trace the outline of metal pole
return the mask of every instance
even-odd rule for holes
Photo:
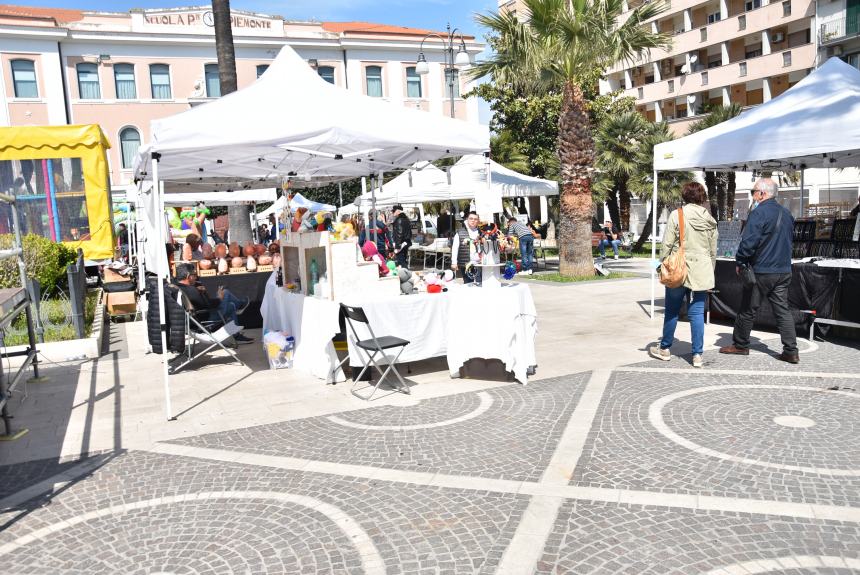
[[[22,250],[17,259],[22,288],[28,293],[28,298],[30,302],[25,311],[28,335],[28,344],[31,350],[37,350],[36,337],[37,332],[41,342],[44,342],[44,332],[39,320],[37,300],[35,296],[35,291],[28,280],[26,273],[26,266],[23,253],[23,245],[20,230],[17,206],[17,202],[11,202],[10,205],[12,214],[15,239],[15,248]],[[37,355],[34,355],[32,363],[34,380],[39,379],[39,375]],[[7,424],[7,432],[9,431]]]
[[[343,201],[342,184],[340,181],[338,184],[339,202],[339,206],[337,207],[342,208],[343,206]]]
[[[656,279],[656,267],[657,263],[656,252],[656,245],[657,223],[658,215],[657,211],[658,201],[658,173],[656,169],[653,174],[652,210],[651,259],[651,269],[650,273],[651,281],[651,294],[650,317],[652,321],[655,315]]]
[[[166,313],[164,294],[164,285],[167,279],[169,264],[165,254],[164,259],[165,265],[157,265],[157,284],[156,288],[159,311],[159,321],[162,352],[162,372],[164,384],[166,420],[173,420],[170,394],[168,361]],[[162,247],[165,243],[165,223],[163,189],[161,182],[159,181],[158,166],[160,154],[152,153],[152,165],[153,184],[152,193],[156,194],[154,204],[157,211],[156,216],[158,238],[154,240]]]
[[[450,23],[447,24],[448,38],[447,43],[444,48],[445,63],[447,68],[450,57],[449,80],[450,112],[451,118],[455,118],[454,85],[454,70],[453,37],[450,26]]]
[[[798,217],[803,217],[803,204],[804,196],[805,166],[802,164],[800,174],[800,208],[799,212]]]

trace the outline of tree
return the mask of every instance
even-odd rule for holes
[[[591,246],[592,194],[592,173],[594,166],[594,148],[591,136],[591,121],[583,88],[584,82],[593,77],[595,72],[644,54],[651,48],[669,46],[668,36],[653,33],[645,22],[666,10],[662,3],[645,3],[631,11],[625,21],[620,20],[625,2],[620,0],[524,0],[527,17],[522,21],[513,13],[489,13],[477,16],[477,21],[498,37],[495,53],[485,61],[475,66],[473,76],[490,75],[496,83],[539,92],[555,88],[561,95],[557,146],[560,168],[560,273],[568,275],[586,275],[594,273]]]
[[[712,171],[705,171],[704,178],[711,210],[713,217],[719,221],[731,220],[733,216],[734,202],[734,197],[736,186],[736,172],[727,172],[719,173]],[[715,106],[707,109],[707,116],[689,125],[687,133],[691,134],[715,126],[740,114],[742,110],[741,106],[735,102],[727,106]]]
[[[212,6],[221,96],[237,91],[237,77],[234,46],[230,14],[230,7],[229,0],[212,0]],[[243,244],[248,241],[252,241],[252,233],[250,219],[250,207],[246,205],[234,205],[228,207],[228,215],[230,240]]]
[[[658,215],[665,207],[677,204],[682,200],[680,193],[684,184],[693,179],[692,173],[685,171],[659,172],[658,184],[657,211]],[[654,213],[653,206],[653,171],[646,171],[629,183],[634,191],[649,207],[649,213],[642,233],[634,246],[633,251],[641,250],[645,243],[649,239],[653,224]],[[653,165],[653,152],[655,145],[675,139],[665,121],[649,125],[649,130],[637,151],[640,164],[645,165]]]
[[[638,151],[650,128],[647,120],[638,111],[630,110],[619,115],[606,115],[597,127],[594,140],[596,153],[595,162],[597,173],[594,183],[595,190],[606,195],[610,210],[610,216],[614,224],[624,231],[629,230],[631,193],[629,187],[630,180],[642,173],[649,173],[651,162],[643,164]]]

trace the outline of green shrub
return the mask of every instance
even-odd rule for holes
[[[75,251],[61,243],[54,242],[47,238],[33,234],[28,234],[23,237],[24,256],[28,277],[40,281],[42,293],[53,293],[58,285],[64,285],[66,281],[66,266],[75,262]],[[20,278],[17,263],[17,258],[11,258],[0,261],[0,288],[20,287]],[[0,249],[11,249],[14,244],[14,236],[10,234],[0,235]]]

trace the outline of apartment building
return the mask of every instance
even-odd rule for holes
[[[816,47],[814,41],[815,2],[811,0],[671,0],[666,11],[646,24],[654,31],[672,36],[672,46],[667,50],[652,50],[649,56],[634,62],[622,63],[608,70],[601,87],[604,92],[620,90],[623,95],[635,98],[637,109],[653,121],[668,121],[673,132],[682,136],[696,116],[703,114],[709,105],[727,105],[735,103],[745,107],[767,102],[800,81],[816,64]],[[632,10],[641,0],[634,0],[626,7]]]
[[[151,120],[176,114],[221,95],[214,39],[213,18],[209,6],[122,12],[91,12],[18,6],[0,6],[0,125],[100,124],[114,147],[109,152],[112,185],[120,186],[130,182],[132,163],[140,144],[148,139]],[[291,45],[327,82],[434,114],[450,115],[450,97],[441,41],[431,36],[422,45],[430,72],[418,75],[415,65],[427,30],[361,22],[298,22],[275,16],[233,10],[232,17],[239,89],[249,85],[263,73],[283,45]],[[473,87],[459,71],[453,72],[455,117],[478,123],[478,101],[461,97]],[[473,37],[464,37],[466,49],[472,59],[484,49]]]
[[[830,57],[837,56],[860,70],[860,0],[819,0],[817,14],[818,24],[819,58],[823,61]]]

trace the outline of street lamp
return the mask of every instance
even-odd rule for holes
[[[438,38],[443,44],[445,71],[448,82],[448,93],[450,97],[450,117],[455,118],[454,86],[456,66],[464,66],[472,64],[462,34],[458,34],[458,29],[451,30],[450,23],[446,28],[447,32],[445,37],[433,32],[427,34],[421,41],[416,66],[416,73],[423,76],[429,73],[429,66],[426,60],[423,50],[424,41],[431,36]],[[455,55],[455,42],[459,36],[459,44]]]

